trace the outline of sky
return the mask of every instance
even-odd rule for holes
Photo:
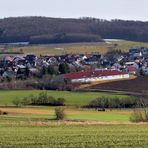
[[[42,16],[51,17],[70,18],[91,17],[99,18],[104,19],[110,20],[113,19],[136,20],[148,21],[148,0],[0,0],[0,18],[10,17],[23,16]]]

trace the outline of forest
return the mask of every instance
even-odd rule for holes
[[[104,40],[102,39],[121,39],[125,40],[138,41],[147,42],[148,40],[148,22],[135,21],[115,20],[108,21],[108,20],[99,19],[86,17],[77,19],[54,18],[40,17],[11,17],[13,18],[8,18],[0,19],[0,43],[26,42],[31,42],[29,43],[34,44],[58,43],[62,43],[85,42],[100,42]]]

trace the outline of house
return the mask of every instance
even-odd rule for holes
[[[146,64],[142,66],[142,70],[144,74],[148,75],[148,63],[146,66]]]
[[[143,54],[147,54],[148,52],[148,48],[143,48],[142,51]]]
[[[16,78],[19,79],[25,79],[27,75],[27,71],[26,66],[22,65],[17,65],[16,70]]]
[[[127,66],[127,72],[130,74],[136,74],[137,73],[137,69],[133,66]]]
[[[32,54],[28,54],[27,56],[26,54],[25,60],[31,64],[32,66],[36,66],[37,56],[36,56]]]
[[[120,70],[122,67],[119,63],[114,63],[112,67],[112,69]]]
[[[89,65],[98,64],[101,57],[101,55],[91,55],[89,58],[85,59],[84,60],[84,64]]]
[[[7,69],[7,70],[3,72],[2,77],[3,78],[11,79],[11,78],[15,77],[15,72],[10,68]]]
[[[100,66],[105,67],[110,67],[110,61],[109,61],[106,59],[102,59],[100,62]]]
[[[84,83],[91,82],[100,81],[111,80],[122,79],[129,78],[129,74],[116,70],[115,70],[109,69],[111,70],[97,70],[91,71],[81,72],[77,72],[66,74],[65,73],[64,78],[65,80],[69,80],[73,83]]]
[[[55,57],[51,57],[48,59],[48,63],[52,64],[56,64],[57,63],[57,59]]]
[[[135,67],[137,70],[139,67],[139,65],[135,62],[126,62],[125,65],[126,66],[128,67],[131,66]]]
[[[84,64],[88,65],[99,64],[97,63],[99,62],[94,59],[88,58],[90,59],[85,59],[84,62]]]

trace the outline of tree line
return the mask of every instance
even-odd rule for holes
[[[69,19],[56,18],[38,17],[16,17],[14,18],[8,18],[0,19],[0,42],[2,43],[15,42],[29,42],[33,44],[52,43],[60,43],[83,42],[95,42],[102,41],[101,37],[102,38],[120,39],[136,41],[142,41],[147,42],[148,40],[148,22],[135,21],[113,20],[109,21],[100,19],[91,18]]]

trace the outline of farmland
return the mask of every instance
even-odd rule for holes
[[[92,121],[99,121],[117,122],[128,122],[129,120],[130,115],[132,112],[132,110],[107,110],[104,112],[99,112],[95,110],[91,110],[79,108],[69,107],[64,107],[67,121],[68,120],[75,120]],[[28,119],[40,119],[44,120],[51,119],[55,119],[54,112],[54,107],[32,107],[16,108],[7,107],[3,108],[0,108],[0,110],[7,112],[8,112],[8,115],[5,117],[13,118],[14,120],[19,119],[27,118]]]
[[[95,52],[104,53],[111,47],[113,46],[111,45],[110,45],[103,43],[73,43],[69,44],[57,44],[41,45],[35,45],[23,47],[19,48],[21,47],[12,47],[7,49],[7,51],[12,52],[17,52],[21,50],[25,53],[23,54],[33,53],[37,55],[55,55],[68,54],[72,54],[70,53],[74,54],[81,53],[79,54],[90,53]]]
[[[0,146],[3,147],[8,148],[12,147],[19,148],[39,148],[44,147],[65,148],[69,147],[74,148],[90,148],[94,147],[92,148],[104,147],[102,148],[115,147],[119,148],[124,147],[124,148],[128,147],[135,148],[144,147],[142,148],[147,147],[148,143],[148,126],[144,125],[84,125],[86,124],[80,125],[57,124],[55,123],[49,124],[39,123],[33,124],[22,122],[18,124],[17,123],[17,122],[6,120],[0,119]]]
[[[99,112],[95,110],[86,109],[81,107],[85,105],[89,104],[90,101],[95,99],[98,97],[107,97],[112,98],[117,97],[121,98],[125,98],[129,97],[125,95],[112,94],[100,93],[84,92],[80,92],[54,91],[47,91],[48,96],[51,96],[57,98],[62,96],[65,100],[65,105],[67,106],[64,106],[66,114],[66,118],[72,120],[87,120],[108,121],[119,121],[124,122],[129,121],[129,117],[132,111],[126,110],[121,111],[117,110],[106,110],[106,112]],[[29,118],[42,118],[49,119],[47,118],[53,119],[54,117],[54,107],[42,106],[36,107],[38,106],[31,106],[27,107],[15,108],[13,103],[12,103],[15,98],[19,96],[20,100],[27,96],[33,95],[37,95],[41,92],[45,92],[44,91],[38,90],[33,90],[27,91],[29,90],[22,90],[16,91],[10,90],[12,91],[0,91],[0,103],[1,107],[0,110],[4,111],[8,113],[7,117],[13,117],[15,121],[15,117],[17,118],[21,117],[22,118],[26,117]]]
[[[94,85],[89,88],[94,89],[98,89],[113,90],[120,90],[125,91],[138,92],[143,93],[148,91],[148,86],[147,81],[148,83],[148,78],[147,76],[143,77],[142,76],[131,80],[118,81],[103,83],[105,84],[100,84]]]
[[[53,55],[70,54],[81,54],[88,53],[86,54],[95,53],[99,53],[103,54],[107,52],[108,50],[113,49],[117,50],[118,49],[122,51],[126,52],[131,48],[145,46],[143,47],[148,47],[148,44],[146,43],[139,42],[127,41],[113,41],[108,44],[109,43],[78,43],[62,44],[58,44],[40,45],[33,45],[22,47],[9,47],[9,46],[3,51],[12,52],[20,52],[20,51],[24,53],[25,54],[33,53],[37,55]],[[113,46],[116,44],[118,46]]]
[[[148,126],[144,124],[132,123],[129,122],[129,118],[132,110],[128,109],[122,110],[109,110],[109,109],[104,112],[100,112],[93,110],[86,109],[69,106],[64,106],[66,117],[63,121],[56,121],[54,114],[54,107],[32,106],[17,108],[19,107],[13,107],[1,106],[0,110],[9,113],[6,115],[0,115],[0,147],[4,147],[7,148],[11,147],[20,148],[37,148],[44,147],[65,148],[69,147],[78,148],[88,147],[89,148],[93,147],[94,148],[102,147],[106,148],[111,147],[129,147],[133,148],[137,147],[146,147],[148,143]]]
[[[81,148],[85,147],[92,148],[105,147],[103,148],[114,147],[120,148],[123,147],[129,147],[133,148],[137,147],[146,147],[148,143],[148,126],[146,126],[146,123],[133,123],[129,122],[130,114],[131,116],[132,110],[130,109],[108,109],[103,112],[92,109],[80,108],[79,104],[80,105],[85,105],[91,100],[99,96],[112,97],[118,96],[119,97],[127,97],[126,95],[122,95],[101,93],[79,92],[67,92],[47,91],[48,95],[56,97],[64,97],[66,101],[66,106],[63,107],[65,111],[66,116],[63,121],[59,121],[55,120],[55,116],[54,111],[55,107],[43,106],[35,106],[13,107],[12,100],[17,97],[20,99],[31,94],[36,95],[42,91],[36,90],[32,90],[28,91],[24,90],[16,91],[10,90],[12,91],[0,91],[0,110],[7,113],[7,115],[0,115],[0,147],[11,148],[9,147],[22,148],[39,148],[44,147],[65,148],[69,147],[74,148]]]

